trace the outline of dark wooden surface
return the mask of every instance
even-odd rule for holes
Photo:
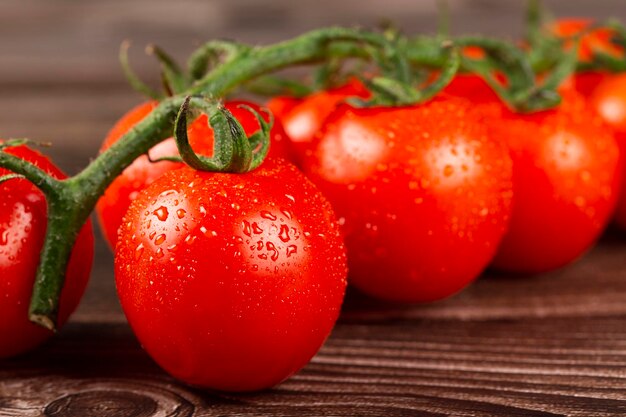
[[[483,416],[494,415],[626,415],[626,235],[613,233],[580,262],[555,273],[535,277],[485,276],[464,293],[443,302],[419,307],[379,303],[350,291],[340,322],[322,350],[302,372],[270,391],[240,396],[203,392],[185,386],[168,377],[143,353],[126,323],[115,297],[110,254],[99,239],[91,283],[82,305],[60,334],[36,352],[0,363],[0,416],[102,416],[335,415],[360,416],[453,415]],[[0,3],[0,137],[27,137],[53,142],[52,156],[68,173],[76,172],[94,155],[105,132],[122,112],[141,99],[126,87],[115,59],[121,39],[132,39],[136,48],[132,56],[140,73],[155,83],[156,69],[140,52],[144,44],[155,41],[182,58],[200,41],[214,37],[230,37],[252,42],[271,42],[323,24],[373,25],[382,17],[392,18],[410,33],[434,29],[435,1],[388,0],[381,2],[319,0],[315,2],[270,1],[114,1],[5,0]],[[452,18],[457,32],[481,32],[515,37],[521,33],[522,2],[513,0],[451,0]],[[626,17],[624,0],[549,1],[558,14]]]

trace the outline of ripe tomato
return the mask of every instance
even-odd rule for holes
[[[180,168],[183,164],[164,161],[152,163],[147,156],[142,156],[133,162],[109,187],[98,203],[96,209],[99,222],[110,247],[114,247],[117,240],[117,233],[123,217],[131,203],[136,197],[140,191],[169,170]],[[108,134],[102,146],[101,152],[107,149],[147,115],[157,106],[158,102],[146,102],[134,108],[121,118]],[[189,128],[189,141],[196,151],[204,155],[211,156],[213,151],[213,136],[205,116],[201,116]],[[241,101],[231,101],[226,103],[226,107],[239,121],[247,134],[251,134],[260,128],[254,115],[249,110],[239,107],[243,104],[251,107],[261,113],[261,108],[253,103]],[[269,158],[277,157],[291,158],[288,141],[280,122],[276,121],[271,132],[272,145],[270,149]],[[154,159],[178,154],[174,139],[170,138],[153,147],[150,151],[150,157]]]
[[[494,261],[494,267],[506,270],[535,273],[554,269],[570,263],[590,248],[603,231],[615,208],[621,179],[621,164],[617,145],[613,136],[597,117],[593,116],[585,100],[578,93],[571,91],[558,108],[529,115],[521,115],[505,110],[500,118],[493,118],[488,123],[493,136],[502,138],[510,148],[513,161],[514,207],[510,226]]]
[[[617,57],[622,57],[624,50],[611,41],[615,33],[611,29],[599,28],[591,31],[583,35],[580,40],[578,52],[579,60],[585,62],[590,62],[595,51],[605,53]],[[567,19],[559,19],[549,28],[553,33],[562,38],[576,36],[582,32],[594,23],[592,19],[576,18],[571,18]]]
[[[622,74],[612,76],[608,78],[598,86],[591,96],[590,101],[593,108],[600,116],[613,130],[623,159],[626,154],[626,75]],[[626,229],[626,189],[624,184],[621,189],[617,208],[614,219],[619,226]]]
[[[51,332],[30,322],[28,318],[28,309],[47,225],[45,197],[41,191],[25,179],[13,179],[0,184],[0,264],[0,300],[0,359],[25,352],[39,345],[51,336]],[[78,305],[86,286],[91,269],[94,247],[91,224],[87,223],[79,235],[68,265],[66,279],[61,299],[58,325],[62,326]],[[32,163],[56,178],[65,178],[65,175],[44,156],[24,146],[5,148],[6,152]],[[0,168],[0,176],[10,173]]]
[[[340,103],[350,97],[368,98],[371,94],[358,79],[352,79],[345,85],[331,89],[317,92],[295,102],[291,102],[284,98],[273,99],[267,106],[276,110],[276,115],[282,122],[288,137],[291,141],[296,160],[299,164],[305,158],[315,135],[320,129],[324,121]]]
[[[281,159],[267,161],[258,169],[245,174],[225,174],[200,172],[185,168],[167,173],[141,192],[130,208],[121,227],[115,261],[118,294],[129,322],[143,346],[156,362],[172,375],[190,384],[228,391],[245,391],[262,389],[275,385],[303,367],[318,350],[329,334],[338,316],[346,285],[346,268],[345,251],[331,207],[315,187],[292,165]]]
[[[579,44],[578,57],[581,62],[590,62],[593,56],[594,51],[600,52],[611,55],[618,58],[623,56],[624,49],[614,44],[611,39],[614,35],[611,30],[602,28],[603,29],[596,29],[582,36]],[[578,73],[568,78],[565,85],[574,87],[577,91],[586,96],[590,95],[593,91],[605,78],[610,77],[610,74],[600,71],[585,71],[587,72]],[[569,19],[558,19],[549,29],[556,35],[562,37],[571,37],[579,34],[594,22],[590,19],[580,19],[573,18]]]
[[[514,202],[511,222],[494,262],[496,268],[518,272],[536,273],[555,269],[573,261],[590,248],[604,229],[615,207],[621,176],[621,163],[615,141],[611,134],[593,114],[585,99],[572,88],[562,86],[563,103],[559,108],[528,115],[517,114],[507,109],[478,77],[456,79],[457,86],[446,91],[472,100],[483,115],[492,137],[501,139],[510,149],[513,165],[513,186]]]
[[[346,241],[351,283],[368,294],[385,299],[411,302],[437,300],[454,294],[472,282],[490,262],[506,229],[511,208],[511,162],[506,148],[490,138],[480,120],[466,100],[449,97],[441,97],[426,104],[399,108],[355,108],[344,104],[329,116],[315,141],[312,155],[304,160],[303,169],[329,199],[340,217]]]

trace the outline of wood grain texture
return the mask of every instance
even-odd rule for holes
[[[446,301],[419,307],[376,302],[351,290],[339,324],[322,350],[302,372],[270,391],[244,395],[205,392],[180,384],[165,374],[144,354],[128,327],[114,294],[111,254],[99,239],[91,283],[82,305],[66,328],[48,344],[26,356],[0,362],[0,416],[270,416],[411,416],[483,416],[626,415],[626,239],[614,232],[581,261],[558,272],[530,278],[488,274],[466,291]],[[156,83],[156,67],[140,50],[148,42],[158,42],[180,59],[202,40],[215,37],[229,37],[255,43],[275,41],[324,24],[375,25],[381,17],[391,18],[409,33],[434,29],[435,1],[388,0],[384,1],[335,0],[261,2],[250,0],[214,1],[119,0],[74,2],[59,0],[5,0],[0,3],[0,137],[23,136],[54,142],[51,155],[67,172],[76,173],[97,151],[101,139],[117,117],[140,99],[126,86],[115,58],[122,39],[132,39],[136,48],[131,55],[139,73],[150,82]],[[515,0],[450,0],[455,31],[497,34],[515,38],[522,32],[522,2]],[[557,14],[626,17],[623,0],[566,1],[548,1]]]

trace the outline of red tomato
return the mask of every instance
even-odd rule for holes
[[[116,254],[116,283],[123,309],[140,342],[156,362],[175,377],[193,385],[231,391],[257,390],[273,386],[303,367],[318,350],[329,334],[338,316],[346,285],[346,268],[345,251],[331,207],[315,187],[291,164],[278,159],[264,163],[259,169],[245,174],[204,173],[185,168],[167,173],[142,192],[130,207],[121,228]]]
[[[302,99],[293,97],[285,96],[279,96],[271,99],[266,103],[266,107],[271,111],[274,116],[280,120],[292,109],[297,105],[302,102]]]
[[[117,240],[117,233],[123,217],[131,203],[144,188],[169,170],[180,168],[183,164],[166,162],[151,163],[147,156],[141,156],[130,165],[109,187],[98,203],[96,209],[98,216],[99,222],[110,247],[114,247]],[[107,149],[154,109],[158,102],[148,102],[137,106],[120,119],[107,136],[102,146],[101,152]],[[210,157],[213,151],[213,136],[205,115],[195,121],[190,127],[189,134],[190,143],[197,152]],[[238,106],[245,104],[259,112],[263,110],[257,105],[249,102],[239,101],[231,101],[226,103],[226,107],[239,121],[247,134],[251,134],[259,129],[259,124],[254,115],[249,111]],[[269,157],[277,157],[290,158],[289,144],[280,122],[276,121],[271,132],[272,145],[270,149]],[[178,155],[177,149],[174,139],[170,138],[158,144],[150,150],[150,158],[155,159],[165,156]]]
[[[612,30],[604,28],[595,29],[581,37],[578,51],[579,61],[588,62],[592,59],[594,51],[602,52],[616,57],[620,57],[625,53],[623,49],[611,41],[615,33]],[[568,19],[558,19],[549,29],[558,36],[563,37],[571,37],[579,34],[593,23],[593,20],[581,18],[572,18]]]
[[[534,273],[551,270],[570,263],[588,250],[601,234],[615,209],[621,178],[621,164],[617,145],[613,136],[593,114],[582,96],[572,91],[564,97],[563,104],[559,108],[530,115],[515,114],[505,110],[500,118],[492,118],[488,123],[492,136],[501,138],[510,148],[513,162],[514,204],[513,213],[509,230],[503,240],[494,262],[496,268],[513,271]]]
[[[626,154],[626,74],[612,76],[600,84],[591,96],[590,101],[593,108],[600,116],[613,130],[623,159]],[[621,189],[617,208],[614,219],[619,226],[626,229],[626,189],[624,184]]]
[[[280,102],[275,102],[271,105],[278,110],[277,116],[282,122],[288,137],[291,141],[297,162],[300,163],[306,156],[315,135],[320,129],[324,121],[340,103],[350,97],[368,98],[371,94],[358,79],[352,79],[346,85],[333,89],[317,92],[301,100],[297,103],[284,104],[283,110],[279,108]]]
[[[351,283],[368,294],[385,299],[410,302],[438,300],[458,292],[476,278],[491,260],[505,231],[511,208],[511,162],[506,149],[488,136],[479,116],[473,112],[469,103],[459,98],[443,97],[426,104],[399,108],[368,108],[356,109],[346,105],[340,107],[329,117],[314,144],[312,155],[304,161],[304,170],[329,199],[340,217],[346,241]]]
[[[624,49],[614,44],[611,39],[614,35],[612,31],[608,29],[595,29],[587,34],[583,35],[580,41],[578,55],[580,61],[585,62],[591,61],[594,51],[602,52],[619,58],[623,56]],[[575,74],[566,81],[566,85],[573,86],[577,91],[586,96],[590,95],[597,86],[606,78],[611,75],[600,71],[589,71]],[[594,22],[590,19],[573,19],[561,19],[556,21],[549,29],[559,37],[570,37],[579,34]]]
[[[51,332],[30,322],[28,318],[28,309],[47,225],[46,210],[46,200],[42,192],[25,179],[13,179],[0,184],[0,264],[0,300],[0,359],[25,352],[39,345],[51,336]],[[78,305],[86,286],[91,269],[94,247],[91,224],[87,223],[83,228],[79,235],[68,266],[65,284],[61,298],[58,325],[62,326]],[[12,154],[32,163],[56,178],[65,178],[65,175],[44,156],[24,146],[5,148],[5,152]],[[8,170],[0,169],[0,176],[9,174]]]

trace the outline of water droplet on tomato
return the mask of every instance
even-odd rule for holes
[[[135,260],[137,260],[140,258],[144,251],[144,247],[143,244],[140,244],[136,247],[135,252]]]
[[[250,223],[246,220],[243,220],[242,223],[243,232],[246,236],[251,237],[251,227]]]
[[[9,233],[8,229],[6,230],[4,230],[0,235],[0,245],[6,245],[8,241],[8,233]]]
[[[282,224],[280,228],[279,237],[283,242],[288,242],[290,241],[289,230],[288,226],[284,224]]]
[[[161,245],[166,239],[166,235],[164,234],[159,234],[161,235],[157,236],[154,243],[157,245]]]
[[[454,173],[454,169],[452,165],[445,165],[443,172],[444,176],[448,177],[452,175]]]
[[[266,219],[274,221],[278,219],[277,218],[275,215],[268,211],[263,210],[263,211],[260,212],[261,217]]]
[[[164,252],[162,248],[159,248],[156,253],[156,257],[160,259],[161,258],[164,256]]]
[[[285,194],[285,197],[289,199],[290,200],[295,203],[296,199],[295,201],[295,197],[293,197],[293,196],[289,194]]]
[[[292,215],[290,211],[286,210],[281,210],[281,212],[286,218],[290,220],[292,219]]]
[[[263,229],[255,222],[253,223],[252,224],[252,230],[254,233],[255,234],[259,234],[263,233]]]
[[[288,245],[286,253],[287,257],[289,257],[294,254],[297,253],[297,246],[295,245]]]
[[[177,217],[180,219],[183,219],[185,217],[186,213],[187,212],[183,209],[178,209],[176,213],[177,213]]]
[[[156,231],[154,231],[149,234],[149,238],[150,240],[154,239],[156,235]]]
[[[167,208],[163,206],[161,206],[156,210],[152,213],[161,221],[165,221],[168,219],[169,213]]]
[[[275,245],[271,242],[267,242],[266,245],[266,249],[271,252],[271,259],[272,261],[276,261],[278,259],[279,255],[279,253]]]

